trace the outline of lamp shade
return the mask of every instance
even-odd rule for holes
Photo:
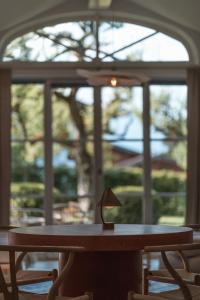
[[[77,72],[80,76],[85,77],[88,83],[93,86],[112,86],[114,87],[119,86],[134,86],[139,85],[142,83],[148,82],[151,79],[143,73],[141,72],[133,73],[135,72],[128,72],[115,70],[107,70],[91,71],[83,69],[78,69]],[[112,82],[113,79],[115,79],[115,84],[113,85]]]
[[[111,188],[106,188],[103,193],[101,198],[98,204],[99,206],[101,205],[103,207],[112,207],[121,206],[121,204],[117,197],[116,196],[112,191]]]

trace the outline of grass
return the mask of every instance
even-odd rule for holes
[[[160,218],[158,222],[158,224],[163,225],[183,225],[185,220],[183,216],[164,216],[160,217]]]

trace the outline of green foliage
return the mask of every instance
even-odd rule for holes
[[[183,196],[173,196],[169,198],[167,198],[160,196],[161,210],[159,213],[160,217],[163,216],[185,216],[185,211],[186,207],[185,202],[185,197]]]
[[[104,179],[105,187],[110,187],[112,188],[120,186],[128,186],[132,185],[141,186],[142,184],[142,170],[139,168],[125,168],[127,169],[119,168],[113,168],[111,169],[106,169],[104,173]]]
[[[143,192],[141,187],[137,187],[125,186],[127,187],[122,187],[114,188],[113,191],[116,195],[120,201],[122,205],[121,207],[117,207],[110,209],[103,209],[106,211],[104,212],[106,220],[110,221],[114,221],[116,223],[141,223],[142,221],[142,194]]]
[[[159,170],[157,171],[153,171],[152,174],[152,188],[157,192],[185,192],[186,188],[186,174],[183,172],[176,172],[168,170]]]
[[[64,167],[58,166],[60,167],[58,167],[54,169],[54,183],[56,188],[63,193],[76,196],[77,183],[77,180],[76,173],[75,169]]]
[[[18,139],[31,139],[33,147],[35,142],[40,141],[43,136],[43,89],[42,85],[34,84],[22,84],[18,85],[13,85],[12,90],[12,136],[13,140]]]
[[[178,99],[172,99],[171,93],[168,87],[168,91],[167,91],[163,88],[158,95],[152,92],[151,102],[152,110],[152,122],[156,130],[161,132],[165,134],[165,136],[172,138],[180,137],[184,137],[187,131],[186,126],[186,104],[185,97],[180,97],[180,95]]]
[[[19,144],[14,144],[12,147],[12,182],[39,182],[43,181],[43,168],[36,165],[35,163],[31,164],[26,161],[24,155],[24,144],[18,143]]]
[[[157,192],[184,192],[185,190],[186,178],[186,174],[183,172],[177,172],[169,170],[152,170],[152,189]],[[104,179],[105,187],[109,187],[113,188],[119,186],[130,186],[128,185],[140,186],[142,185],[143,177],[143,170],[140,168],[130,167],[125,169],[121,168],[106,169],[104,173]]]
[[[105,218],[110,221],[114,221],[116,223],[122,223],[129,224],[134,223],[138,224],[142,223],[142,213],[143,193],[143,189],[142,187],[134,186],[128,186],[124,187],[120,187],[113,189],[113,191],[116,195],[120,201],[122,205],[121,207],[116,207],[105,211]],[[160,199],[155,194],[153,203],[154,207],[153,222],[156,224],[160,216],[161,204],[161,203]]]
[[[105,170],[104,177],[106,187],[111,187],[121,202],[123,207],[105,210],[105,218],[110,221],[112,220],[117,223],[142,223],[142,205],[143,201],[142,170],[138,168],[129,168],[125,170],[116,168],[111,170]],[[184,216],[185,212],[185,204],[183,196],[176,196],[166,197],[161,193],[174,192],[185,192],[185,179],[186,175],[184,173],[165,170],[160,171],[153,171],[152,176],[152,180],[153,188],[152,192],[153,204],[153,222],[157,223],[160,217],[165,216]],[[44,187],[43,183],[35,182],[16,182],[11,185],[12,197],[12,205],[16,207],[31,208],[43,208],[43,203]],[[66,167],[57,167],[54,172],[55,176],[55,187],[53,192],[55,203],[72,200],[76,194],[77,178],[74,169],[69,169]],[[65,200],[60,196],[64,193],[68,195]]]
[[[33,182],[16,182],[11,184],[11,194],[12,196],[11,203],[13,207],[30,208],[41,208],[43,207],[44,189],[44,185],[43,183]],[[59,197],[60,193],[56,188],[54,188],[53,193],[54,198],[56,199]]]
[[[28,43],[32,38],[33,40],[33,33],[29,33],[25,35],[17,38],[6,48],[6,54],[5,52],[6,58],[7,60],[11,60],[15,59],[20,58],[20,60],[25,60],[23,61],[30,60],[34,60],[37,58],[32,56],[32,47],[28,45]],[[16,50],[17,48],[17,52]]]
[[[136,168],[129,168],[125,170],[116,168],[111,170],[106,170],[104,179],[106,187],[111,187],[123,204],[121,208],[114,208],[111,210],[105,212],[108,219],[120,223],[142,223],[142,204],[143,198],[142,175],[142,169]],[[153,222],[157,223],[160,217],[164,215],[175,216],[185,216],[185,205],[184,196],[178,195],[167,197],[161,193],[185,193],[186,176],[185,173],[166,170],[152,171],[152,188],[153,210]]]
[[[92,61],[96,56],[96,50],[95,45],[97,25],[96,21],[90,20],[83,21],[69,22],[41,28],[26,34],[12,41],[5,50],[4,57],[5,60],[11,60],[44,61]],[[103,21],[99,23],[101,35],[105,32],[112,34],[114,30],[121,28],[124,24],[123,22]],[[99,50],[100,52],[100,57],[106,54],[102,47],[111,45],[112,41],[108,39],[106,39],[104,34],[104,38],[99,40],[100,44]],[[112,58],[116,60],[115,56],[111,55]]]

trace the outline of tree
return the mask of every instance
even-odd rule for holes
[[[178,99],[172,99],[170,92],[166,92],[166,90],[161,90],[161,94],[157,95],[153,93],[151,99],[151,120],[152,124],[155,128],[155,130],[164,134],[165,137],[174,138],[178,137],[183,138],[186,136],[186,101],[180,95]]]
[[[92,117],[88,118],[91,113],[91,106],[85,104],[77,100],[78,88],[69,88],[66,94],[66,89],[61,89],[54,91],[53,102],[57,107],[57,112],[53,110],[53,114],[57,114],[56,125],[53,124],[54,138],[57,144],[65,146],[72,132],[65,120],[70,120],[77,134],[75,139],[79,142],[68,143],[70,150],[71,156],[75,159],[78,172],[78,178],[77,191],[78,195],[87,195],[91,193],[92,187],[92,174],[93,166],[91,152],[88,148],[87,143],[88,136],[91,135],[91,127]],[[33,52],[30,48],[30,37],[36,44],[39,39],[42,39],[44,45],[47,44],[48,51],[42,51],[43,58],[50,61],[54,61],[61,57],[65,57],[67,60],[74,59],[79,61],[97,59],[97,55],[95,38],[96,38],[97,23],[90,21],[78,22],[78,29],[79,33],[72,33],[66,30],[63,25],[61,30],[56,30],[52,33],[48,28],[37,30],[33,33],[18,39],[9,46],[6,53],[7,57],[12,58],[20,57],[20,59],[41,60],[41,53],[38,51]],[[44,140],[44,132],[42,123],[38,122],[38,115],[42,116],[42,95],[35,91],[34,87],[26,86],[17,86],[14,91],[13,110],[13,114],[15,114],[15,120],[13,136],[16,136],[24,141],[24,151],[28,160],[29,155],[32,159],[32,163],[35,163],[41,154],[41,152],[35,153],[34,157],[31,149],[35,148],[38,143]],[[104,128],[106,133],[112,133],[109,124],[111,119],[126,113],[121,104],[123,102],[118,93],[111,102],[106,112],[106,118],[104,121]],[[109,22],[104,26],[104,30],[108,30],[112,27],[119,27],[123,25],[119,23],[114,24]],[[104,55],[108,54],[100,50],[100,54]],[[61,110],[58,117],[59,110],[58,104]],[[31,119],[31,126],[28,124]],[[114,58],[114,56],[110,54],[109,55]],[[32,104],[32,109],[29,108]]]
[[[156,131],[161,133],[166,140],[164,142],[168,149],[168,154],[177,161],[178,165],[185,169],[186,169],[186,149],[187,123],[187,108],[186,93],[183,93],[183,87],[167,87],[167,89],[162,87],[159,93],[160,94],[152,92],[151,103],[151,122]],[[177,94],[177,89],[180,91]]]

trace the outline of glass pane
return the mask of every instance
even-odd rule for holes
[[[103,132],[104,136],[103,149],[103,174],[105,187],[111,187],[114,192],[122,203],[122,207],[118,207],[107,211],[105,210],[105,218],[109,221],[113,220],[117,223],[142,223],[143,181],[143,143],[142,139],[143,135],[142,114],[142,87],[126,88],[119,87],[115,88],[106,87],[102,89],[102,100]]]
[[[160,85],[154,85],[150,87],[151,107],[151,139],[170,138],[185,138],[187,134],[187,87],[182,85],[178,85],[174,86],[170,85],[166,86]]]
[[[100,56],[103,60],[108,61],[118,59],[124,59],[136,60],[140,59],[140,53],[134,50],[134,48],[129,47],[117,53],[112,56],[112,53],[121,49],[151,34],[156,31],[152,29],[141,26],[120,22],[115,22],[109,21],[111,22],[102,22],[100,28],[99,41],[100,39]],[[103,57],[107,55],[106,59]]]
[[[124,51],[123,55],[126,56],[131,56],[131,53],[136,53],[136,54],[139,58],[139,60],[144,61],[187,61],[189,60],[189,56],[186,49],[181,42],[162,33],[158,32],[157,34],[131,47],[125,51]],[[132,57],[134,57],[134,54],[132,54]],[[121,57],[117,56],[115,57],[119,58]]]
[[[84,61],[91,62],[97,57],[96,44],[98,21],[89,20],[83,21],[63,23],[52,26],[45,27],[26,34],[12,41],[6,49],[4,56],[5,61],[15,60],[28,61],[58,61],[71,62]],[[99,22],[99,58],[103,61],[127,60],[132,61],[188,61],[189,57],[186,49],[182,43],[174,39],[151,28],[146,27],[113,20]]]
[[[58,143],[54,143],[53,151],[54,151],[53,165],[54,171],[54,189],[55,193],[54,200],[54,207],[57,212],[54,216],[55,223],[71,223],[69,222],[89,223],[93,221],[94,212],[93,211],[93,201],[94,201],[92,192],[93,190],[93,143],[89,142],[80,144],[80,142],[70,142],[66,145],[65,141]]]
[[[90,61],[94,58],[96,54],[95,50],[94,31],[94,25],[93,21],[81,21],[77,22],[72,22],[64,23],[52,26],[45,27],[34,31],[24,35],[18,38],[11,42],[6,50],[6,60],[13,60],[11,59],[34,61],[69,61],[73,62],[80,61]]]
[[[100,28],[100,56],[102,60],[109,61],[115,60],[148,61],[188,61],[189,59],[188,54],[183,44],[176,40],[164,34],[157,32],[153,29],[137,25],[120,22],[111,21],[109,22],[102,22]]]
[[[186,202],[186,198],[185,194],[181,193],[177,193],[173,195],[171,194],[158,194],[153,196],[153,202],[154,208],[153,210],[155,223],[163,225],[175,225],[177,226],[185,224],[185,218]]]
[[[81,138],[86,139],[93,137],[93,88],[82,87],[84,88],[75,88],[57,89],[53,91],[52,103],[53,121],[52,127],[54,139],[59,140],[65,141],[74,139],[77,140]]]
[[[142,87],[126,88],[119,87],[117,88],[106,87],[102,89],[102,109],[103,119],[102,117],[104,139],[108,140],[123,139],[140,139],[143,137],[142,120]]]
[[[142,188],[140,187],[125,187],[120,189],[120,188],[113,189],[117,197],[120,201],[122,205],[121,207],[115,207],[111,209],[110,208],[108,209],[104,208],[104,216],[105,220],[109,222],[114,221],[114,223],[123,224],[141,224],[142,222],[142,207],[143,197]]]
[[[88,223],[93,221],[94,214],[92,208],[94,199],[92,194],[93,186],[92,176],[93,172],[93,93],[93,89],[88,87],[83,87],[79,88],[60,88],[53,91],[52,105],[53,117],[53,125],[52,123],[54,141],[53,152],[53,157],[54,179],[56,196],[54,199],[54,223],[69,223],[74,222],[83,223]]]
[[[142,184],[143,180],[143,156],[141,152],[132,150],[135,143],[135,148],[139,148],[142,149],[142,142],[128,142],[124,143],[121,147],[117,146],[113,143],[103,142],[103,156],[104,176],[105,186],[113,188],[121,187],[122,188],[126,186],[137,186],[141,189]]]
[[[12,101],[11,132],[12,140],[30,140],[34,143],[42,140],[44,135],[43,122],[43,85],[33,84],[22,84],[18,85],[12,85]]]
[[[11,123],[12,155],[11,162],[12,170],[11,193],[11,221],[13,224],[24,225],[44,224],[43,204],[44,200],[44,185],[43,181],[44,175],[44,147],[42,141],[44,136],[43,119],[43,86],[36,84],[14,84],[12,87],[12,108]]]
[[[186,184],[187,176],[186,171],[187,167],[186,158],[187,148],[186,150],[187,143],[185,140],[184,142],[168,143],[163,146],[167,149],[152,157],[152,192],[154,204],[154,219],[157,223],[164,224],[179,225],[183,224],[185,219],[186,201]],[[154,142],[150,143],[155,145],[160,142]]]
[[[155,142],[151,142],[151,147],[152,149],[157,148],[157,153],[154,152],[154,154],[152,157],[152,168],[153,170],[166,171],[180,172],[184,174],[186,173],[187,165],[187,141],[167,142],[161,144],[160,142],[154,141]]]
[[[44,214],[43,210],[44,196],[44,154],[43,143],[39,142],[34,144],[27,142],[12,142],[12,162],[11,160],[12,168],[11,197],[11,224],[22,225],[31,225],[44,224]]]
[[[143,157],[140,152],[131,151],[132,144],[139,144],[138,147],[142,148],[142,142],[126,142],[126,147],[115,147],[115,143],[109,143],[103,142],[103,149],[104,159],[103,164],[104,168],[103,171],[104,183],[105,187],[111,187],[113,191],[121,202],[122,207],[118,207],[105,211],[105,218],[110,221],[113,220],[117,223],[142,223],[142,214],[143,192]]]

